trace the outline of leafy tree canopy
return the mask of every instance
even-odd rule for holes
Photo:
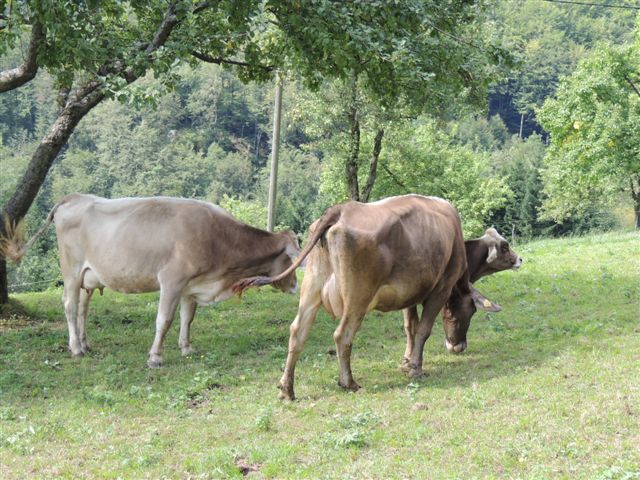
[[[563,79],[554,98],[548,99],[538,113],[542,125],[551,134],[551,144],[545,160],[546,167],[543,173],[546,198],[542,207],[543,217],[560,221],[582,213],[593,204],[610,204],[618,200],[618,191],[630,192],[636,205],[636,213],[640,212],[640,26],[639,22],[634,43],[621,46],[602,46],[596,49],[580,63],[572,75]]]

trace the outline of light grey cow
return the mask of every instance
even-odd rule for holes
[[[85,327],[89,302],[94,291],[105,287],[124,293],[160,292],[155,338],[149,353],[148,366],[155,367],[161,366],[163,341],[179,303],[180,307],[180,327],[179,344],[183,355],[191,353],[190,328],[198,304],[208,304],[226,299],[233,295],[231,288],[240,279],[256,275],[274,276],[286,270],[300,250],[293,232],[269,233],[244,224],[219,207],[202,201],[164,197],[107,199],[91,195],[71,194],[54,206],[42,228],[22,247],[16,238],[4,240],[4,255],[18,262],[39,235],[54,221],[56,229],[64,287],[64,306],[69,332],[69,348],[74,356],[81,356],[89,350]],[[283,291],[295,291],[296,283],[295,271],[291,271],[273,286]]]

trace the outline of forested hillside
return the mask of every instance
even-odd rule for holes
[[[632,226],[635,204],[640,203],[640,24],[636,1],[620,0],[616,3],[629,8],[608,8],[529,0],[488,2],[467,32],[453,30],[443,37],[460,49],[454,60],[433,59],[476,74],[478,84],[466,80],[436,83],[429,87],[429,74],[412,75],[407,60],[398,90],[371,81],[371,73],[333,78],[319,71],[316,79],[294,66],[284,72],[282,147],[276,223],[304,235],[309,224],[329,205],[354,197],[364,201],[411,192],[441,196],[452,201],[461,213],[466,236],[476,235],[492,224],[508,237],[579,234],[590,230]],[[221,205],[248,223],[265,228],[268,166],[272,132],[273,83],[268,74],[254,81],[241,82],[239,72],[218,65],[180,62],[171,71],[171,81],[152,71],[89,111],[58,155],[25,221],[29,234],[37,228],[57,199],[70,192],[85,192],[108,197],[165,195],[202,198]],[[42,69],[31,82],[0,94],[0,205],[4,205],[14,192],[32,154],[62,108],[53,95],[60,87],[59,71]],[[9,283],[15,291],[45,288],[59,279],[55,241],[52,228],[20,265],[9,269]],[[0,71],[21,62],[29,43],[27,33],[0,57]],[[494,57],[488,64],[475,57],[488,52]]]

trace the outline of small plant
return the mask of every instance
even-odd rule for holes
[[[640,480],[640,470],[630,471],[617,466],[613,466],[601,473],[597,478],[597,480]]]
[[[368,445],[367,444],[365,434],[358,428],[349,430],[342,435],[335,437],[335,445],[340,448],[362,448]]]
[[[273,428],[273,422],[272,418],[274,413],[270,410],[264,410],[257,416],[255,424],[258,431],[265,432],[271,431]]]
[[[85,390],[84,395],[86,399],[94,402],[101,406],[113,406],[116,402],[113,392],[104,388],[104,387],[100,385],[95,385],[91,390]]]

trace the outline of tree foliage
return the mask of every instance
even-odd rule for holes
[[[632,9],[605,8],[594,5],[561,4],[552,2],[534,1],[515,2],[514,1],[495,2],[492,15],[504,43],[511,46],[520,64],[506,79],[494,86],[490,101],[492,114],[500,114],[512,133],[519,133],[522,119],[524,137],[535,131],[542,132],[535,115],[535,110],[542,105],[545,99],[554,93],[562,76],[570,75],[580,60],[599,43],[620,44],[631,41],[636,12]],[[615,3],[622,5],[637,6],[636,0],[621,0]]]
[[[505,203],[512,193],[502,178],[492,174],[488,154],[474,152],[470,147],[455,144],[451,137],[437,127],[437,123],[428,117],[421,117],[415,121],[407,122],[389,132],[388,146],[381,155],[381,170],[372,194],[372,199],[379,199],[387,196],[414,193],[443,197],[449,200],[460,212],[463,222],[463,228],[466,235],[475,235],[482,232],[487,218]],[[346,193],[336,173],[330,166],[323,173],[322,191],[333,201],[344,200]]]
[[[551,144],[545,160],[544,177],[546,198],[542,207],[543,217],[559,221],[582,214],[594,204],[610,206],[618,200],[620,190],[631,194],[636,206],[636,212],[640,214],[640,24],[638,25],[636,42],[622,46],[602,46],[596,49],[580,63],[574,73],[562,81],[554,98],[548,99],[538,113],[543,126],[551,134]]]

